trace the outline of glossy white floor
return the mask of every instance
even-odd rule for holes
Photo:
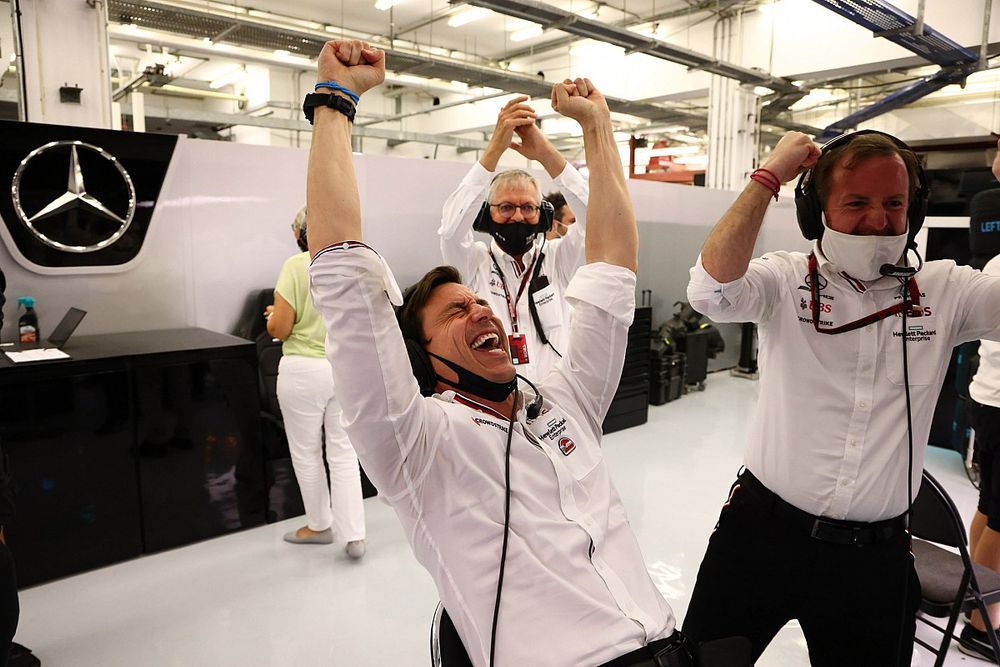
[[[22,591],[22,612],[16,640],[32,648],[46,666],[307,666],[422,666],[428,664],[428,627],[437,598],[430,579],[414,561],[392,510],[376,499],[366,500],[369,554],[358,563],[347,558],[342,546],[292,546],[281,541],[282,533],[299,525],[299,519],[266,526]],[[718,373],[709,377],[707,390],[651,410],[648,424],[606,437],[606,455],[641,542],[651,574],[679,618],[683,618],[709,533],[740,462],[745,425],[757,398],[757,383]],[[930,470],[943,481],[967,518],[974,509],[976,496],[957,454],[932,447],[927,457]],[[762,667],[807,665],[805,645],[798,627],[786,626],[758,663]],[[952,648],[946,664],[987,665]],[[912,664],[930,666],[933,657],[918,648]]]

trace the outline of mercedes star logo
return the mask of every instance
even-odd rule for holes
[[[101,148],[81,141],[62,140],[48,143],[32,151],[20,163],[15,173],[12,185],[12,198],[16,214],[33,236],[46,245],[65,252],[86,253],[98,251],[116,242],[127,230],[132,221],[136,205],[136,192],[129,174],[115,157]],[[34,213],[27,213],[22,204],[26,194],[22,182],[26,174],[33,161],[50,151],[64,150],[69,146],[68,182],[66,191],[51,200]],[[92,152],[115,168],[111,173],[117,173],[124,183],[116,184],[127,192],[127,203],[111,206],[87,192],[80,160],[80,151]],[[52,226],[53,217],[65,224]],[[38,224],[49,220],[48,226]],[[88,224],[92,220],[101,224]]]

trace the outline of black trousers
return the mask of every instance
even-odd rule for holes
[[[733,487],[701,565],[682,631],[696,643],[732,636],[745,636],[751,640],[755,661],[786,622],[797,618],[807,641],[811,665],[823,667],[883,667],[910,666],[915,629],[915,616],[920,600],[920,585],[913,566],[908,534],[899,529],[885,539],[862,545],[833,543],[817,539],[787,516],[788,505],[766,490],[747,483],[746,472]]]

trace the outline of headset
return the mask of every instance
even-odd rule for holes
[[[813,182],[813,170],[807,170],[801,175],[795,187],[795,202],[798,224],[803,235],[808,240],[822,239],[825,227],[823,220],[823,206]],[[930,189],[923,169],[917,160],[916,169],[918,185],[910,199],[907,211],[908,231],[907,248],[915,248],[915,237],[922,225],[927,211]],[[845,146],[861,135],[874,134],[886,137],[902,151],[913,152],[906,143],[889,134],[873,130],[862,130],[842,135],[826,143],[821,149],[821,157],[837,149]]]

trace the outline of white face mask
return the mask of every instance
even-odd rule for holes
[[[826,226],[821,242],[822,252],[829,260],[855,278],[868,281],[882,277],[879,270],[883,264],[897,264],[903,256],[907,241],[907,233],[896,236],[861,236],[841,233]]]

